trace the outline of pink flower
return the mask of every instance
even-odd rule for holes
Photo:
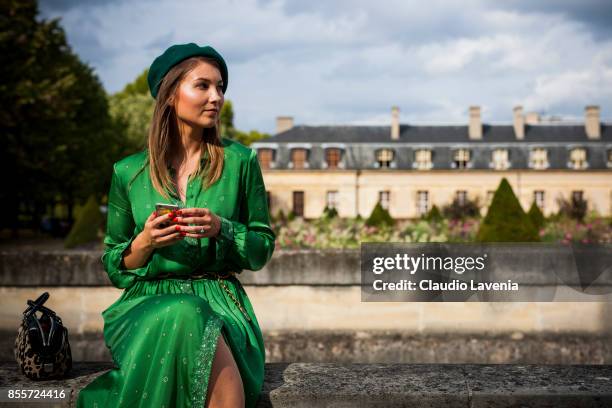
[[[563,239],[562,242],[563,244],[567,244],[570,242],[566,239]]]
[[[545,230],[543,229],[542,228],[539,232],[539,236],[541,237],[545,235]]]
[[[572,235],[570,233],[566,233],[565,235],[565,239],[570,240],[572,239]]]
[[[592,228],[592,224],[590,222],[588,225],[587,223],[587,228],[590,229]]]

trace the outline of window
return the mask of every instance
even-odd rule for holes
[[[298,216],[303,217],[304,211],[304,192],[302,191],[293,191],[293,212],[295,216]]]
[[[394,158],[394,151],[390,149],[380,149],[379,151],[378,149],[376,156],[377,164],[379,168],[389,168]]]
[[[307,150],[303,148],[296,148],[291,150],[291,167],[295,169],[303,169],[308,167],[307,158]]]
[[[488,190],[486,194],[486,206],[490,206],[492,202],[495,192],[496,191]]]
[[[570,151],[570,159],[568,164],[571,169],[578,170],[586,169],[587,167],[586,153],[586,149],[582,148],[575,148]]]
[[[329,148],[325,150],[325,152],[327,168],[334,169],[338,168],[340,164],[341,156],[341,150],[338,148]]]
[[[426,215],[429,210],[428,203],[428,191],[417,191],[417,212],[419,216]]]
[[[530,153],[530,166],[531,168],[539,170],[548,168],[549,166],[547,154],[547,150],[543,148],[533,148]]]
[[[413,166],[414,167],[419,170],[427,170],[433,168],[431,150],[427,149],[419,149],[415,151],[415,162]]]
[[[465,205],[465,204],[467,201],[467,191],[463,190],[460,190],[456,191],[456,199],[460,206],[461,205]]]
[[[273,150],[268,148],[262,148],[257,150],[258,159],[261,167],[263,169],[267,169],[271,168],[271,165],[273,161]]]
[[[494,149],[492,155],[492,168],[496,170],[502,170],[509,169],[510,165],[508,157],[508,149]]]
[[[379,194],[379,201],[383,209],[388,210],[389,208],[390,196],[390,192],[388,191],[380,191]]]
[[[454,168],[463,169],[467,168],[469,163],[470,157],[470,151],[467,149],[458,149],[454,151],[453,160],[453,166]]]
[[[327,191],[326,196],[326,206],[330,209],[336,209],[338,204],[338,191]]]
[[[534,201],[541,211],[544,211],[545,201],[545,196],[544,191],[540,190],[536,190],[535,192],[534,190]]]

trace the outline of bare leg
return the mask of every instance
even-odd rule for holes
[[[232,354],[222,335],[219,334],[216,352],[211,371],[207,394],[207,402],[206,407],[211,408],[244,408],[245,404],[244,390],[241,376]]]

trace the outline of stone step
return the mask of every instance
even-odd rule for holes
[[[388,408],[413,406],[424,407],[538,407],[612,407],[612,365],[472,365],[382,364],[292,363],[268,363],[266,367],[264,388],[258,407],[322,408],[329,407],[383,407]],[[54,406],[73,407],[79,390],[99,375],[112,368],[112,364],[75,362],[73,371],[66,379],[34,382],[19,374],[15,362],[0,363],[0,387],[16,389],[63,387],[71,390],[69,398],[63,403]],[[11,403],[10,407],[31,406],[35,404]],[[52,404],[36,403],[36,407],[53,406]]]
[[[432,335],[407,333],[400,331],[303,331],[263,332],[267,362],[305,362],[314,363],[331,361],[341,363],[437,363],[470,364],[475,363],[498,364],[612,364],[612,336],[602,336],[553,333],[533,335],[518,332],[509,335],[447,334]],[[111,362],[111,357],[101,332],[87,332],[83,334],[68,333],[73,357],[76,361],[88,361]],[[16,330],[0,330],[0,361],[14,360],[13,353]]]

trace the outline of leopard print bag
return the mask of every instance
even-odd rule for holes
[[[15,341],[14,355],[21,372],[27,377],[33,380],[52,379],[61,379],[72,369],[72,359],[70,347],[68,340],[68,331],[62,324],[61,318],[52,310],[42,305],[49,297],[49,292],[44,292],[36,301],[28,300],[29,307],[23,312],[23,319]],[[37,311],[42,315],[39,319],[36,315]]]

